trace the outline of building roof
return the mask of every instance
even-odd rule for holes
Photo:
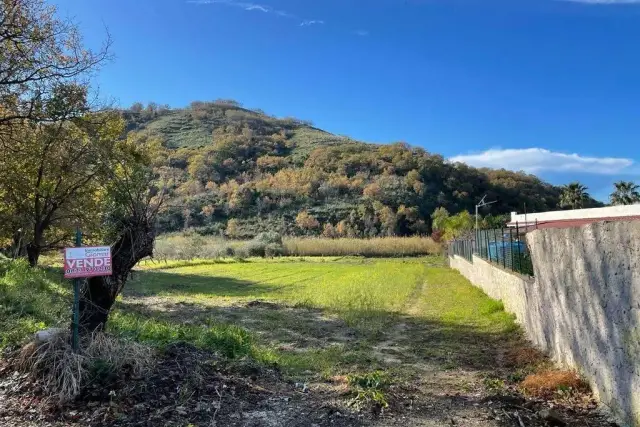
[[[640,203],[635,205],[615,206],[600,208],[579,209],[560,211],[551,211],[539,213],[523,214],[511,213],[511,220],[507,225],[510,227],[520,227],[528,229],[543,228],[559,228],[576,227],[600,221],[640,220]]]

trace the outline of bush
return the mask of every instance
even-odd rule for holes
[[[351,374],[347,376],[347,382],[349,390],[353,397],[350,403],[358,409],[362,409],[367,406],[372,404],[381,408],[387,408],[388,404],[385,393],[389,389],[390,381],[388,374],[382,371],[376,371],[371,373],[359,374]]]
[[[267,243],[255,240],[245,243],[242,253],[249,257],[264,257],[266,252]]]
[[[265,257],[269,257],[272,258],[278,256],[283,256],[285,253],[284,247],[280,244],[270,243],[266,245],[265,250]]]
[[[252,240],[246,243],[237,251],[236,251],[239,256],[248,257],[271,257],[284,255],[285,251],[282,242],[282,238],[278,233],[272,232],[264,232],[259,234]]]
[[[154,253],[154,257],[160,260],[189,260],[197,258],[204,259],[215,259],[235,256],[235,248],[243,244],[240,242],[235,242],[216,237],[204,237],[195,233],[185,234],[164,236],[156,240]]]
[[[253,239],[256,241],[263,242],[269,244],[273,244],[282,245],[283,241],[282,237],[279,233],[275,232],[263,232],[259,234]]]

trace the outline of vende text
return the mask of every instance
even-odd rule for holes
[[[66,268],[69,269],[93,268],[96,267],[107,267],[111,265],[111,258],[87,258],[85,259],[72,259],[66,260]]]

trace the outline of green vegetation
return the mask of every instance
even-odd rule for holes
[[[610,201],[612,205],[628,205],[638,203],[640,203],[640,186],[630,181],[620,181],[613,184],[615,189],[610,196]]]
[[[362,374],[351,374],[347,376],[347,383],[353,396],[352,404],[357,407],[367,406],[372,402],[383,408],[389,406],[384,392],[389,388],[390,382],[389,375],[383,371],[378,371]]]
[[[476,169],[463,164],[451,164],[439,155],[402,143],[384,145],[368,144],[333,135],[315,128],[306,122],[289,118],[281,119],[243,108],[238,102],[223,100],[213,102],[196,102],[183,109],[161,108],[154,104],[146,107],[139,105],[123,112],[130,132],[139,132],[148,143],[163,147],[154,157],[154,164],[162,185],[169,190],[169,200],[160,217],[160,230],[166,232],[195,228],[202,234],[223,234],[236,239],[249,239],[264,231],[275,231],[283,235],[304,235],[332,237],[361,237],[422,235],[431,231],[431,215],[439,206],[454,214],[473,211],[475,204],[484,195],[497,202],[490,211],[499,215],[522,209],[525,204],[530,212],[557,209],[561,190],[530,175],[502,170]],[[592,199],[586,199],[585,205],[597,205]]]
[[[293,237],[285,238],[283,242],[286,254],[292,256],[354,256],[377,257],[398,257],[431,255],[440,253],[441,247],[429,237],[385,237],[365,239],[345,238],[328,239],[324,238],[305,238]]]
[[[518,340],[517,328],[512,317],[504,312],[501,303],[490,299],[455,272],[444,267],[439,257],[400,259],[327,258],[293,258],[207,261],[203,260],[148,263],[132,282],[114,319],[113,331],[130,334],[129,329],[144,330],[142,338],[162,345],[172,339],[181,339],[231,355],[247,354],[264,363],[276,364],[293,376],[321,375],[326,378],[339,374],[365,375],[373,369],[394,369],[376,349],[386,340],[393,340],[402,352],[401,357],[413,360],[434,360],[445,369],[466,365],[491,365],[493,356],[486,346],[505,345]],[[358,390],[353,396],[377,402],[377,390]],[[206,338],[207,328],[213,328],[213,335],[222,334],[224,338]],[[250,333],[248,337],[238,331],[237,324]],[[174,332],[163,332],[172,325]]]
[[[393,369],[377,348],[386,340],[394,340],[402,352],[401,357],[413,360],[433,360],[446,369],[471,363],[481,365],[492,362],[486,347],[501,341],[505,343],[518,338],[513,318],[502,311],[502,305],[488,298],[458,274],[442,266],[443,261],[436,257],[404,259],[341,258],[306,258],[252,259],[241,262],[231,260],[154,263],[148,261],[136,275],[110,319],[109,331],[122,337],[162,347],[177,341],[185,341],[231,358],[249,357],[260,363],[281,366],[289,376],[329,376],[339,374],[365,375],[373,369]],[[0,298],[3,316],[0,325],[3,346],[15,344],[39,329],[52,326],[67,326],[70,306],[68,285],[59,283],[59,278],[41,269],[31,269],[23,262],[7,261],[0,277]]]
[[[31,269],[25,260],[11,261],[0,257],[0,350],[5,347],[18,344],[28,336],[48,326],[57,326],[70,321],[69,310],[71,306],[69,290],[70,286],[60,282],[60,273],[53,274],[41,269]]]
[[[345,256],[390,257],[421,256],[441,253],[441,246],[428,237],[386,237],[366,239],[346,238],[338,238],[288,237],[283,239],[276,233],[260,233],[254,239],[247,241],[231,240],[220,237],[208,236],[202,236],[193,232],[184,233],[161,236],[157,241],[154,256],[157,261],[176,260],[212,259],[285,256]]]
[[[578,209],[586,207],[590,198],[587,192],[587,187],[577,182],[573,182],[562,187],[562,191],[559,206],[563,208]]]
[[[122,289],[131,270],[139,260],[151,254],[155,237],[156,216],[165,195],[163,189],[152,184],[158,179],[153,170],[154,163],[164,150],[157,141],[125,136],[125,122],[120,111],[96,105],[90,82],[93,75],[108,57],[110,42],[108,38],[101,50],[93,51],[84,46],[77,24],[58,15],[55,6],[49,6],[42,0],[11,0],[0,3],[0,146],[4,155],[0,157],[0,250],[14,258],[26,257],[33,268],[37,265],[42,252],[70,244],[78,227],[88,236],[84,243],[110,244],[113,249],[113,273],[110,278],[92,277],[84,288],[79,307],[80,331],[89,333],[104,325],[116,297]]]

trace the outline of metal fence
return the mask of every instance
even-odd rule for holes
[[[472,261],[473,254],[503,267],[522,274],[533,276],[533,267],[531,257],[526,244],[525,237],[526,229],[514,228],[510,227],[506,228],[487,230],[479,230],[469,237],[465,239],[458,239],[450,243],[449,248],[450,254],[458,255],[463,257],[468,260]]]

